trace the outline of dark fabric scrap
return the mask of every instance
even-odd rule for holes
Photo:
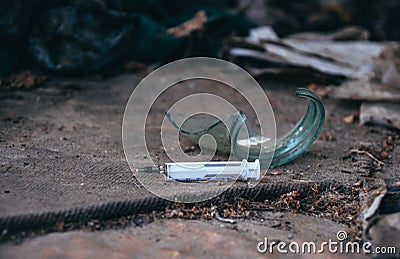
[[[0,38],[10,39],[0,52],[0,73],[8,72],[20,63],[19,56],[28,56],[36,63],[47,70],[61,74],[75,75],[99,72],[128,60],[133,60],[146,63],[165,62],[184,57],[197,55],[216,56],[225,36],[232,34],[241,35],[246,35],[249,29],[257,25],[238,15],[230,13],[224,7],[233,5],[234,1],[228,0],[220,2],[209,0],[199,6],[194,2],[184,3],[176,0],[160,1],[125,1],[91,0],[87,1],[71,0],[48,1],[42,0],[30,1],[24,0],[6,1],[1,4],[4,10],[0,11],[4,16],[0,18],[0,28],[6,28],[5,32],[0,32]],[[204,26],[205,32],[198,34],[194,33],[185,37],[179,37],[166,33],[167,29],[178,25],[193,17],[200,10],[205,10],[208,19]],[[32,6],[40,6],[33,13]],[[13,47],[12,42],[17,42],[21,44]],[[6,8],[10,14],[7,17]]]
[[[136,28],[138,17],[121,15],[120,13],[103,9],[98,7],[96,8],[77,5],[78,6],[68,6],[51,9],[43,14],[35,25],[29,39],[28,47],[32,55],[37,62],[48,69],[55,71],[72,72],[79,71],[82,73],[86,73],[94,71],[121,58],[126,52],[130,36]]]
[[[35,11],[39,5],[39,0],[2,0],[0,3],[0,73],[8,73],[17,68],[26,54],[24,42],[26,42],[27,34],[32,18],[36,14]]]

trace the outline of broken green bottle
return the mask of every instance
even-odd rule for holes
[[[259,158],[262,168],[279,166],[289,162],[296,158],[309,148],[316,139],[322,130],[325,118],[325,109],[319,97],[307,89],[299,87],[296,91],[296,96],[306,98],[309,102],[306,113],[293,129],[278,139],[276,143],[266,136],[261,136],[255,133],[253,129],[249,126],[246,115],[240,111],[223,120],[214,117],[206,116],[197,116],[186,118],[180,114],[172,114],[166,111],[166,115],[170,122],[178,129],[180,133],[198,144],[201,137],[206,134],[211,135],[215,140],[217,150],[222,153],[227,153],[232,152],[235,157],[239,160],[245,159],[249,161],[254,161]],[[240,132],[245,126],[248,134],[246,138],[240,137]],[[177,121],[183,122],[180,125]]]

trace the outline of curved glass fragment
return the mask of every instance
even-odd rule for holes
[[[217,149],[219,152],[226,153],[232,152],[238,160],[245,159],[249,161],[260,160],[261,167],[265,169],[266,165],[262,161],[268,161],[272,156],[272,161],[270,167],[275,167],[286,163],[296,158],[301,154],[316,140],[322,129],[325,118],[325,110],[323,105],[319,98],[312,92],[304,88],[298,88],[295,94],[300,97],[307,98],[309,102],[307,110],[303,117],[293,129],[277,140],[276,144],[269,144],[270,140],[267,136],[256,135],[249,125],[246,117],[243,112],[239,112],[223,120],[214,117],[201,114],[187,118],[186,116],[179,114],[172,114],[166,111],[166,115],[170,122],[178,129],[181,134],[190,138],[198,144],[202,135],[207,134],[213,136],[217,144]],[[240,132],[245,126],[249,137],[243,138],[240,137]]]

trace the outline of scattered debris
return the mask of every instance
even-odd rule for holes
[[[323,99],[329,95],[329,91],[330,89],[325,86],[319,86],[313,83],[306,87],[311,91],[315,93],[319,98]]]
[[[314,34],[310,33],[294,35],[280,40],[272,27],[265,26],[250,30],[250,36],[246,38],[236,38],[228,42],[227,58],[232,61],[243,64],[254,77],[286,75],[290,69],[291,77],[300,78],[306,69],[329,76],[335,76],[345,81],[339,86],[320,87],[315,84],[308,85],[308,89],[314,92],[321,98],[330,97],[337,99],[372,101],[400,102],[400,44],[392,42],[375,42],[365,41],[368,37],[368,32],[360,27],[350,27],[343,30],[329,34]],[[400,106],[396,104],[362,104],[360,115],[354,113],[344,118],[344,123],[351,124],[359,117],[361,125],[367,122],[384,125],[400,130]],[[335,41],[339,39],[350,39],[357,38],[353,41]]]
[[[383,166],[386,164],[384,163],[378,159],[370,153],[368,151],[355,149],[351,149],[350,152],[351,153],[365,154],[366,155],[372,159],[379,164]]]
[[[244,60],[253,60],[253,64],[262,61],[264,67],[277,68],[287,67],[310,68],[316,71],[329,75],[339,76],[351,79],[363,80],[373,78],[375,74],[374,71],[382,66],[377,66],[376,61],[383,53],[391,51],[394,46],[382,43],[362,41],[343,42],[314,40],[307,40],[288,38],[281,39],[275,38],[273,33],[266,33],[265,38],[259,35],[260,29],[254,29],[257,31],[251,30],[250,35],[258,35],[245,38],[238,38],[231,40],[228,44],[229,49],[228,54],[229,59],[240,63]],[[264,26],[262,31],[267,31]],[[271,27],[268,31],[272,31]]]
[[[331,133],[327,132],[329,133],[325,133],[319,134],[321,135],[317,138],[324,141],[336,141],[336,137]]]
[[[357,187],[353,187],[353,190],[347,191],[332,189],[326,192],[320,192],[317,187],[313,186],[313,193],[315,194],[305,197],[299,196],[296,192],[292,192],[281,195],[278,201],[270,200],[266,200],[264,203],[275,210],[292,210],[298,213],[312,214],[326,217],[338,222],[346,224],[350,227],[356,227],[356,216],[358,213],[360,207],[358,195],[357,191]]]
[[[380,160],[373,155],[369,151],[358,149],[351,149],[349,153],[342,158],[345,159],[351,158],[352,164],[352,168],[340,168],[341,172],[350,174],[357,173],[364,177],[369,177],[373,176],[377,172],[382,171],[385,163]],[[377,153],[379,152],[380,158],[384,159],[386,152],[384,151],[376,151]]]
[[[22,71],[17,74],[14,74],[5,79],[1,81],[0,82],[0,86],[2,86],[7,89],[8,88],[29,88],[36,87],[42,84],[47,80],[46,76],[36,74],[30,71]]]
[[[354,115],[349,115],[343,118],[343,120],[344,122],[348,124],[352,124],[354,121]]]
[[[320,185],[319,184],[315,184],[311,187],[315,194],[318,194],[319,193],[319,189]]]
[[[329,96],[335,99],[348,100],[366,101],[377,102],[383,101],[388,102],[400,102],[400,90],[389,87],[379,83],[367,81],[353,80],[349,80],[340,85],[339,87],[335,86],[330,86],[330,92]]]
[[[381,125],[399,130],[400,130],[400,104],[382,103],[362,103],[360,110],[360,124],[372,123]]]
[[[248,38],[250,42],[265,42],[279,40],[279,38],[275,31],[269,26],[261,26],[250,30],[250,32]]]
[[[379,55],[375,57],[369,65],[370,69],[370,75],[363,78],[359,78],[358,80],[350,80],[345,82],[338,87],[330,87],[331,92],[330,96],[338,99],[357,100],[378,102],[382,101],[387,102],[400,102],[400,46],[396,43],[381,43],[383,48]]]
[[[279,171],[271,171],[273,172],[269,172],[269,174],[274,175],[280,175],[283,173]]]
[[[359,192],[359,187],[347,188],[333,188],[326,191],[320,191],[318,185],[313,185],[311,194],[307,196],[302,196],[298,191],[292,191],[275,198],[262,201],[255,201],[243,198],[236,198],[228,199],[218,198],[199,203],[191,204],[173,203],[165,208],[164,210],[125,216],[107,220],[92,219],[88,221],[76,222],[58,222],[52,228],[40,230],[37,234],[41,235],[47,232],[62,232],[74,230],[97,231],[113,228],[121,228],[134,225],[141,226],[163,218],[167,219],[174,218],[197,220],[195,219],[209,220],[216,219],[222,222],[233,224],[240,219],[244,219],[260,221],[264,221],[263,212],[268,211],[292,211],[302,214],[328,218],[336,222],[347,225],[350,228],[355,230],[353,234],[357,239],[358,233],[358,224],[356,220],[356,216],[360,209]],[[16,236],[11,236],[12,240],[20,240],[29,235],[24,232]],[[0,240],[10,238],[10,235],[0,237]],[[30,237],[36,233],[29,233]]]
[[[332,32],[325,33],[321,32],[304,32],[288,35],[287,38],[290,38],[302,40],[313,40],[330,41],[328,40],[337,41],[347,41],[354,40],[363,41],[368,40],[370,36],[368,30],[359,26],[349,26],[342,29]]]
[[[212,212],[214,212],[214,215],[217,220],[225,223],[235,224],[236,222],[235,220],[227,218],[222,218],[219,214],[218,210],[216,209]]]
[[[277,208],[282,209],[291,209],[298,210],[300,207],[300,200],[299,202],[300,193],[297,191],[292,191],[292,192],[281,195],[280,199],[277,201],[276,206]]]
[[[328,30],[337,30],[346,26],[355,25],[362,26],[362,28],[358,27],[350,27],[353,32],[343,33],[342,39],[346,39],[346,33],[350,36],[360,34],[365,34],[363,27],[367,30],[372,40],[397,40],[399,36],[399,31],[398,10],[399,4],[397,1],[385,0],[377,2],[373,1],[364,1],[362,5],[355,1],[311,1],[291,2],[293,1],[284,2],[277,0],[265,1],[266,14],[265,15],[270,23],[277,31],[279,35],[289,35],[295,33],[307,31],[314,31],[325,32]]]
[[[363,224],[364,236],[368,231],[368,230],[371,220],[378,215],[378,210],[381,203],[387,191],[386,186],[385,184],[381,182],[370,187],[368,185],[368,180],[363,183],[366,184],[369,189],[365,190],[366,192],[362,193],[363,198],[361,199],[363,200],[362,204],[360,217]]]

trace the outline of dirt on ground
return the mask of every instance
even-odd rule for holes
[[[79,222],[59,222],[55,225],[16,233],[3,232],[0,253],[8,258],[19,257],[33,253],[41,257],[63,256],[67,257],[128,256],[206,256],[210,254],[222,256],[260,255],[257,251],[257,244],[266,237],[271,240],[292,240],[321,242],[336,238],[337,232],[342,230],[349,234],[349,240],[362,241],[362,224],[359,220],[363,202],[361,194],[366,193],[376,183],[397,184],[400,176],[399,146],[400,136],[398,132],[374,125],[360,126],[358,122],[359,102],[331,100],[328,95],[322,99],[326,109],[326,120],[323,131],[316,142],[297,159],[285,165],[269,169],[262,181],[266,183],[314,183],[312,195],[304,196],[294,190],[270,199],[257,201],[250,197],[233,198],[228,200],[219,198],[197,204],[185,204],[175,203],[157,211],[103,220],[95,219]],[[20,84],[16,87],[6,86],[0,92],[0,214],[5,217],[31,212],[51,211],[69,208],[90,206],[107,202],[136,198],[146,192],[141,188],[132,188],[138,184],[125,160],[121,140],[121,126],[124,109],[130,95],[138,82],[146,73],[142,72],[137,74],[128,74],[107,78],[83,78],[79,79],[47,78],[38,85],[27,88]],[[165,110],[173,100],[202,89],[229,99],[245,111],[249,108],[234,91],[222,90],[211,82],[199,81],[194,83],[184,82],[162,96],[150,114],[148,123],[151,127],[146,137],[148,148],[153,158],[161,163],[166,161],[165,154],[160,147],[159,124]],[[286,133],[300,120],[307,107],[307,101],[294,96],[295,89],[301,84],[263,80],[261,84],[268,96],[275,114],[278,136]],[[183,138],[181,144],[189,155],[199,153],[199,147]],[[346,188],[332,188],[321,191],[317,182],[327,182],[338,183]],[[214,159],[225,159],[224,155],[218,153]],[[279,257],[278,253],[270,256]]]

